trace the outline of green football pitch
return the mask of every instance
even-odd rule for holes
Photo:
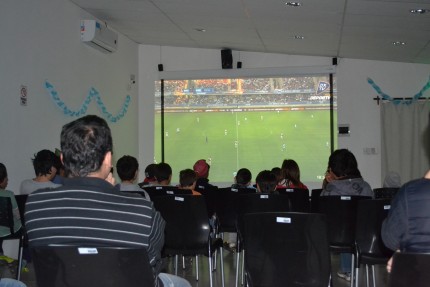
[[[173,170],[172,182],[177,183],[180,170],[192,167],[196,160],[205,159],[211,164],[209,180],[216,183],[232,183],[235,171],[245,167],[252,171],[253,183],[257,174],[262,170],[280,167],[284,159],[294,159],[300,166],[302,180],[305,184],[313,182],[321,182],[325,171],[330,153],[330,110],[302,110],[300,111],[277,111],[227,112],[205,112],[165,113],[165,127],[164,131],[165,151],[165,162],[169,163]],[[156,113],[155,126],[155,162],[161,162],[161,115]]]

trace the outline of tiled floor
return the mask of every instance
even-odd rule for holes
[[[208,262],[207,257],[202,256],[199,260],[199,280],[196,281],[195,261],[195,257],[186,259],[185,269],[178,268],[178,275],[187,279],[193,287],[205,287],[210,286],[209,283]],[[227,287],[235,286],[235,254],[225,250],[224,255],[225,285]],[[349,286],[349,282],[346,281],[337,277],[336,274],[339,264],[339,256],[332,256],[333,287],[345,287]],[[28,287],[37,287],[34,271],[31,262],[28,266],[28,272],[23,272],[22,275],[21,280],[26,283]],[[384,266],[377,266],[376,278],[377,286],[379,287],[383,287],[387,286],[387,275]],[[221,272],[220,272],[219,263],[217,270],[213,273],[214,283],[214,287],[221,287]],[[4,277],[13,277],[7,265],[1,263],[0,266]],[[366,282],[364,268],[360,268],[360,287],[366,286],[365,281]],[[173,260],[169,262],[166,271],[173,273]],[[181,267],[181,260],[179,264]]]

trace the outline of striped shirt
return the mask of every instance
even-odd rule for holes
[[[83,177],[85,178],[72,178],[64,180],[64,185],[55,189],[39,190],[29,195],[25,210],[25,220],[30,246],[43,246],[57,244],[92,246],[139,247],[147,248],[149,258],[155,274],[159,273],[161,266],[161,252],[164,242],[164,231],[165,223],[161,216],[154,208],[151,202],[142,197],[134,197],[125,193],[121,193],[109,183],[99,178]]]

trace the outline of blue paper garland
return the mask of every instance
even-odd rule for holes
[[[396,105],[403,104],[409,105],[417,101],[421,98],[424,98],[423,93],[430,88],[430,77],[429,79],[425,86],[416,94],[410,99],[395,99],[392,97],[384,93],[381,89],[371,78],[367,78],[367,81],[379,95],[384,100],[389,101]],[[424,97],[426,98],[428,98],[429,97]]]
[[[88,95],[85,100],[80,109],[74,111],[67,107],[65,103],[59,98],[58,93],[54,88],[52,84],[45,80],[45,87],[49,92],[55,104],[61,109],[62,109],[64,114],[70,116],[74,116],[78,117],[83,115],[87,112],[88,106],[91,102],[94,97],[95,101],[100,109],[103,115],[111,122],[116,122],[126,115],[131,99],[129,95],[126,96],[124,103],[120,112],[115,116],[108,112],[106,107],[103,102],[98,92],[95,88],[91,87]]]

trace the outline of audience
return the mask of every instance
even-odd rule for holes
[[[274,193],[276,190],[278,181],[275,174],[268,170],[263,170],[257,175],[256,179],[256,183],[258,192],[265,193]]]
[[[155,185],[162,186],[170,186],[172,177],[172,169],[169,164],[163,162],[158,164],[157,165],[155,169],[155,177],[157,181]]]
[[[117,185],[120,191],[129,192],[136,192],[143,193],[146,199],[150,200],[150,198],[146,191],[140,188],[136,183],[138,177],[139,167],[138,162],[136,158],[128,155],[125,155],[118,160],[116,166],[117,173],[120,179],[121,179],[121,183]]]
[[[0,197],[7,197],[11,199],[12,208],[14,221],[14,232],[16,232],[22,227],[19,210],[18,207],[15,197],[14,193],[12,191],[6,190],[6,188],[8,184],[8,177],[7,170],[4,164],[0,162]],[[4,226],[0,225],[0,237],[4,237],[11,234],[9,227]],[[0,252],[2,256],[3,254],[3,250],[2,246],[3,240],[0,239]]]
[[[280,185],[285,185],[286,188],[291,188],[308,189],[306,185],[303,184],[300,180],[300,170],[298,165],[297,162],[291,159],[285,159],[283,162],[281,170],[282,175],[284,179],[284,183]]]
[[[217,187],[209,183],[209,178],[208,180],[209,175],[210,165],[204,159],[200,159],[194,164],[193,169],[195,172],[197,176],[196,187],[199,189],[213,189]]]
[[[233,191],[234,191],[240,188],[248,188],[255,189],[252,185],[251,181],[252,179],[252,175],[250,170],[246,168],[242,168],[238,170],[235,177],[234,178],[234,182],[235,182],[231,187]]]
[[[381,234],[384,244],[390,249],[402,252],[430,253],[430,212],[428,207],[430,203],[430,169],[423,178],[410,181],[403,185],[395,196],[393,200],[387,217],[384,221],[382,227]],[[392,257],[387,264],[387,271],[391,273]]]
[[[157,181],[155,177],[155,170],[158,164],[152,163],[145,168],[145,177],[143,182],[139,183],[139,185],[142,189],[145,186],[150,186],[156,184]]]
[[[193,195],[201,195],[201,193],[196,191],[195,190],[196,183],[197,177],[195,172],[191,169],[184,169],[186,170],[181,170],[179,176],[179,188],[182,189],[186,189],[191,190]]]
[[[332,196],[353,195],[374,197],[373,191],[369,184],[361,176],[355,156],[347,149],[338,149],[331,154],[329,158],[328,167],[323,184],[323,190],[320,196]],[[341,253],[341,269],[337,274],[339,277],[349,281],[351,280],[351,254],[347,253]]]
[[[162,266],[161,251],[163,247],[165,222],[150,201],[119,192],[111,183],[112,155],[113,146],[111,132],[105,120],[93,115],[89,115],[66,124],[61,131],[61,146],[64,166],[69,178],[64,178],[64,185],[55,189],[49,189],[39,190],[29,195],[26,205],[25,219],[30,246],[65,245],[140,247],[146,248],[148,252],[150,263],[153,269],[155,286],[192,286],[185,280],[176,276],[159,272]]]
[[[22,181],[20,188],[20,194],[29,194],[36,190],[44,188],[54,188],[60,186],[60,184],[53,183],[51,180],[55,177],[57,170],[56,166],[57,164],[57,158],[55,154],[51,151],[47,150],[41,150],[36,154],[34,159],[32,160],[36,177],[33,179],[29,179]]]

